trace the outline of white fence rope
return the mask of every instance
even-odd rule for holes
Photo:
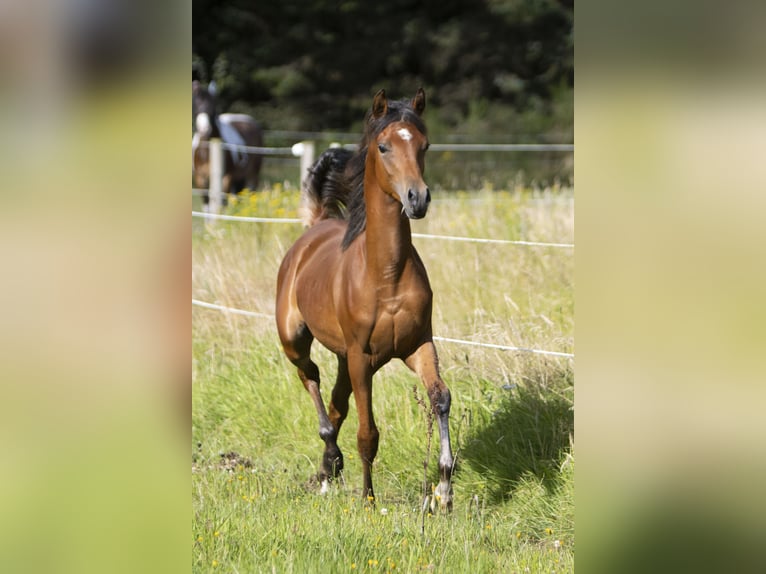
[[[191,211],[192,217],[196,217],[208,219],[214,219],[232,221],[252,222],[263,223],[300,223],[302,219],[296,218],[271,218],[261,217],[239,216]]]
[[[267,147],[249,146],[230,143],[222,142],[221,147],[225,149],[260,155],[280,155],[293,157],[294,155],[293,151],[291,147]],[[208,140],[203,140],[195,144],[199,147],[209,147],[210,143]]]
[[[574,354],[510,346],[486,343],[445,337],[433,336],[433,340],[465,345],[528,353],[569,358],[574,358]],[[230,307],[201,301],[192,298],[192,304],[197,306],[229,313],[252,317],[269,319],[274,320],[275,316],[270,314],[248,311]]]
[[[432,336],[433,340],[466,345],[497,349],[531,353],[536,354],[555,356],[570,358],[574,358],[574,354],[567,353],[541,350],[517,347],[494,344],[477,342],[473,341],[450,338],[437,336]]]
[[[449,152],[453,151],[458,152],[543,152],[547,151],[568,152],[574,152],[574,144],[452,144],[446,143],[444,144],[430,144],[428,149],[434,152]],[[358,148],[358,144],[344,144],[342,147],[347,150],[354,151]]]
[[[448,143],[438,144],[430,144],[429,149],[433,151],[478,152],[544,152],[548,151],[559,152],[574,152],[574,144],[470,144]],[[295,156],[295,151],[293,147],[267,147],[251,146],[222,142],[222,148],[230,150],[261,155],[272,155]],[[341,146],[347,149],[354,150],[359,146],[352,143]],[[197,143],[198,147],[207,147],[210,141],[204,140]]]
[[[538,247],[569,248],[574,248],[574,244],[562,243],[551,243],[509,240],[464,237],[428,234],[412,233],[412,237],[452,241],[469,242],[491,244],[507,244]],[[233,221],[271,223],[299,223],[302,221],[297,218],[276,218],[256,217],[236,216],[192,211],[192,217]]]
[[[426,234],[412,233],[412,237],[446,240],[453,241],[495,244],[507,244],[531,246],[544,247],[574,248],[574,244],[554,243],[535,242],[511,240],[476,238],[475,238]]]
[[[237,309],[216,304],[205,302],[192,298],[192,304],[201,307],[245,316],[269,319],[273,320],[276,316],[269,314],[256,312]]]
[[[344,140],[354,142],[358,141],[362,135],[358,132],[342,132],[283,130],[263,130],[264,136],[292,140],[317,140],[321,141],[332,140]],[[466,145],[460,142],[469,139],[474,139],[474,136],[469,135],[448,135],[447,138],[453,141],[437,145]],[[538,139],[543,138],[548,134],[538,133],[529,133],[525,134],[516,134],[517,137],[534,138]],[[573,144],[488,144],[481,145],[528,145],[551,146],[573,146]],[[478,145],[480,144],[466,144],[469,145]]]
[[[569,152],[574,151],[574,144],[430,144],[429,149],[433,151],[490,152],[512,152],[516,151],[521,152],[556,151]]]

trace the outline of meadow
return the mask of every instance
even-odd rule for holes
[[[279,345],[273,320],[193,307],[192,560],[193,572],[573,572],[574,555],[574,360],[437,341],[442,376],[452,392],[451,433],[457,460],[454,511],[448,515],[423,513],[424,465],[427,490],[437,482],[438,432],[429,450],[428,419],[419,402],[426,394],[414,375],[400,362],[391,362],[374,377],[374,413],[382,437],[373,472],[378,503],[373,507],[361,499],[361,467],[356,450],[356,411],[353,403],[338,440],[346,460],[344,477],[323,497],[314,479],[323,451],[313,404]],[[434,294],[434,334],[439,336],[562,352],[574,353],[573,249],[451,242],[426,238],[413,239],[428,269]],[[217,222],[211,227],[194,218],[192,288],[195,299],[268,315],[273,314],[276,272],[286,250],[301,233],[300,224]],[[572,189],[485,191],[437,193],[427,218],[412,223],[413,232],[542,242],[573,243],[574,205]],[[299,194],[275,185],[270,190],[242,195],[226,209],[231,214],[295,218]],[[335,358],[316,342],[312,353],[321,371],[325,399],[335,378]]]

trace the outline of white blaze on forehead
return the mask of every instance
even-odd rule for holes
[[[204,135],[211,131],[212,131],[210,119],[209,115],[206,113],[199,113],[196,118],[196,128],[198,132]]]
[[[406,128],[402,128],[397,131],[397,133],[404,141],[408,141],[412,139],[412,135],[410,131]]]

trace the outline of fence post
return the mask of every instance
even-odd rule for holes
[[[209,199],[208,212],[217,214],[220,213],[223,203],[222,181],[223,177],[223,154],[222,141],[216,137],[209,140],[209,148],[210,158],[209,167],[210,171],[209,176]]]
[[[293,156],[300,156],[300,180],[299,182],[302,189],[304,179],[306,178],[308,171],[314,163],[315,149],[315,143],[312,141],[303,141],[293,145],[292,150]]]

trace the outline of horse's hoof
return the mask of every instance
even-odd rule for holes
[[[319,495],[328,495],[333,489],[334,484],[336,490],[340,487],[345,487],[345,482],[343,473],[338,473],[335,477],[324,472],[321,472],[314,476],[315,486],[318,482],[319,488]]]
[[[431,498],[431,510],[434,514],[438,508],[441,512],[448,513],[452,511],[453,501],[453,492],[450,484],[446,482],[440,482],[439,485],[434,488],[433,495]]]

